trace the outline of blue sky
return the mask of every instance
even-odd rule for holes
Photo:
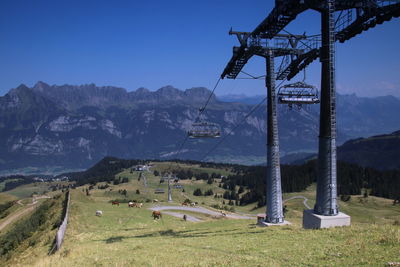
[[[39,80],[52,84],[81,84],[94,83],[101,86],[106,85],[120,86],[133,91],[142,86],[154,91],[165,85],[172,85],[180,89],[202,86],[212,88],[232,55],[232,46],[237,45],[236,37],[227,35],[229,30],[252,31],[272,9],[273,1],[206,0],[142,1],[129,0],[109,1],[93,0],[69,1],[53,0],[49,1],[39,0],[1,0],[0,5],[0,96],[22,83],[32,87]],[[356,37],[344,44],[337,44],[337,90],[341,93],[355,93],[362,96],[374,96],[390,94],[400,96],[400,19],[395,19]],[[241,94],[252,95],[265,94],[264,82],[260,80],[230,80],[224,79],[216,91],[217,95],[230,94]],[[308,11],[298,17],[294,24],[289,25],[288,30],[293,33],[302,33],[313,34],[318,33],[320,25],[318,12]],[[264,74],[264,60],[260,58],[252,58],[245,70],[256,75]],[[320,65],[317,61],[312,64],[307,72],[308,81],[318,86],[320,78]]]

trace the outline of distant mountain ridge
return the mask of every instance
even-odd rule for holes
[[[72,85],[49,85],[43,82],[39,82],[31,88],[21,85],[0,98],[0,170],[19,168],[29,166],[60,166],[68,168],[87,168],[107,155],[123,158],[143,158],[166,159],[175,157],[198,160],[219,141],[215,139],[203,140],[188,140],[178,155],[180,145],[198,114],[198,110],[210,95],[211,91],[202,87],[196,87],[183,91],[171,86],[163,87],[156,91],[150,91],[144,88],[129,92],[125,89],[111,86],[99,87],[92,84],[78,86]],[[265,144],[266,140],[265,105],[261,107],[244,120],[244,118],[254,106],[243,103],[229,103],[221,101],[213,95],[204,115],[204,119],[220,124],[224,134],[233,133],[205,160],[211,160],[237,163],[250,162],[257,164],[265,161]],[[379,98],[370,100],[353,96],[338,96],[338,142],[340,143],[354,137],[365,136],[397,130],[400,123],[400,117],[393,114],[400,114],[400,100],[393,98]],[[284,106],[279,105],[279,129],[282,154],[295,151],[302,152],[316,152],[318,137],[318,106],[289,110]],[[243,121],[242,126],[233,130],[235,126]]]
[[[366,138],[360,138],[348,141],[338,148],[338,158],[344,161],[354,163],[366,167],[370,167],[381,170],[400,169],[400,130],[389,134],[373,136]]]
[[[64,107],[71,108],[78,108],[84,106],[93,106],[105,108],[105,107],[119,105],[150,104],[154,105],[172,102],[184,104],[204,103],[210,94],[209,90],[203,87],[198,87],[189,89],[182,91],[169,85],[161,88],[153,92],[145,88],[140,88],[135,91],[128,92],[126,89],[117,87],[108,86],[98,87],[94,84],[80,85],[81,86],[65,85],[60,86],[54,85],[51,86],[45,83],[40,81],[31,89],[34,91],[58,103],[62,103]],[[216,100],[215,96],[213,95],[211,100]]]

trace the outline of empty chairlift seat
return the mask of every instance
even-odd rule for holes
[[[192,124],[192,126],[187,135],[191,138],[216,138],[221,136],[221,129],[219,125],[215,123],[212,123],[204,121],[200,121]]]
[[[293,103],[300,106],[303,104],[315,104],[320,102],[318,95],[318,91],[315,86],[309,85],[303,82],[297,82],[292,84],[288,84],[281,87],[278,92],[278,104],[288,104],[290,107]]]

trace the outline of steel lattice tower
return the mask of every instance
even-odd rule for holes
[[[281,181],[279,147],[278,128],[277,107],[275,81],[274,53],[271,49],[269,49],[266,58],[266,68],[267,106],[267,166],[266,189],[266,204],[267,208],[266,215],[266,221],[269,223],[282,223],[284,220],[282,204],[282,196]]]
[[[334,0],[327,0],[326,6],[321,12],[322,44],[320,55],[321,67],[321,93],[320,116],[319,142],[318,163],[317,196],[314,212],[321,215],[329,216],[338,214],[337,197],[337,181],[336,158],[336,102],[335,79],[335,28],[334,5]]]

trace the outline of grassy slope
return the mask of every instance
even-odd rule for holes
[[[146,209],[154,204],[146,203],[142,209],[128,208],[126,204],[116,207],[107,202],[115,197],[122,198],[117,189],[127,189],[131,197],[166,199],[166,195],[154,195],[150,189],[148,195],[144,194],[143,182],[137,182],[137,173],[124,172],[121,176],[127,175],[131,178],[130,183],[113,186],[113,191],[103,190],[93,190],[91,196],[86,196],[80,188],[72,191],[72,202],[70,220],[64,245],[61,251],[50,257],[28,257],[28,255],[40,255],[44,250],[40,247],[31,248],[30,254],[23,252],[8,264],[15,266],[33,265],[40,266],[195,266],[240,266],[247,265],[288,266],[292,265],[299,266],[360,266],[383,265],[390,261],[400,261],[398,250],[400,246],[400,227],[392,225],[394,220],[400,220],[400,206],[392,206],[389,200],[369,196],[368,201],[361,203],[357,196],[353,196],[351,201],[344,203],[340,202],[342,210],[352,216],[352,227],[317,230],[304,230],[300,227],[303,207],[302,200],[296,199],[286,203],[289,209],[287,217],[293,224],[289,226],[261,228],[256,226],[254,220],[231,220],[221,219],[195,223],[185,222],[178,218],[165,215],[161,221],[153,221],[150,217],[151,212]],[[313,185],[306,192],[285,194],[285,199],[295,195],[303,195],[311,199],[308,205],[312,206],[315,193]],[[186,186],[186,192],[189,196],[196,186],[209,187],[204,183],[193,181]],[[148,174],[148,184],[153,188],[159,186],[159,178]],[[216,200],[212,197],[192,198],[197,201],[209,204]],[[178,203],[185,198],[176,189],[173,197]],[[252,206],[240,207],[241,212],[250,212]],[[94,216],[96,210],[103,210],[104,217]],[[139,188],[143,192],[140,196],[132,193]],[[251,211],[254,213],[263,212],[264,208]],[[219,190],[214,183],[214,189]]]
[[[62,196],[56,200],[50,199],[42,199],[38,200],[39,203],[47,201],[48,202],[52,202],[53,204],[46,214],[46,222],[30,237],[24,241],[22,243],[15,251],[6,256],[0,257],[0,266],[26,266],[26,262],[41,258],[46,256],[53,244],[53,243],[57,229],[54,225],[60,217],[62,212],[62,203],[64,200],[64,193]],[[27,219],[29,215],[25,215],[23,219]],[[8,231],[12,231],[12,225]]]
[[[50,183],[34,183],[20,186],[9,191],[4,192],[0,193],[0,204],[7,203],[5,202],[20,200],[23,205],[16,203],[11,207],[7,210],[8,214],[5,218],[0,219],[0,223],[5,221],[12,216],[20,211],[21,211],[30,207],[31,206],[26,204],[32,204],[32,199],[31,197],[32,193],[36,192],[40,194],[46,191],[49,191],[49,186],[57,184],[63,184],[67,182],[52,182]],[[14,221],[16,222],[31,215],[32,212],[28,212],[21,216]],[[4,234],[4,233],[12,228],[12,225],[10,225],[1,230],[0,234]],[[54,192],[48,192],[47,195],[52,196],[61,192],[59,190]],[[45,201],[45,199],[38,199],[39,204]]]
[[[35,192],[40,195],[50,191],[50,186],[58,184],[62,185],[66,185],[70,183],[66,182],[36,182],[38,183],[33,183],[20,186],[8,191],[6,191],[7,194],[12,195],[20,199],[25,198],[31,197],[34,192]]]
[[[0,204],[7,203],[5,202],[12,201],[16,200],[18,199],[14,196],[3,192],[4,193],[0,193]]]

